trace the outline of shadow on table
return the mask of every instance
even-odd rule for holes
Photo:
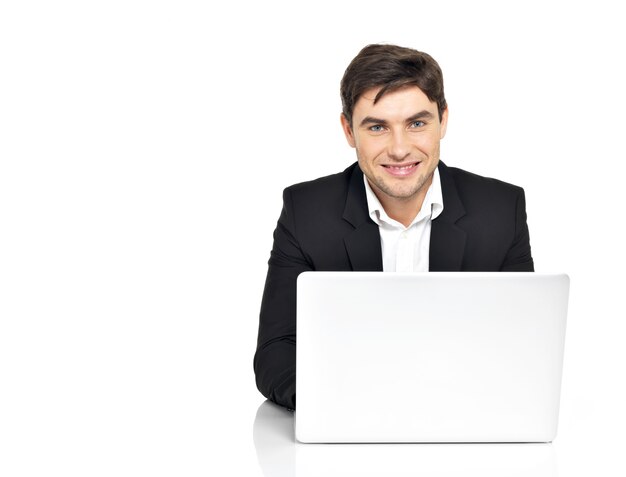
[[[266,477],[301,476],[322,476],[327,477],[356,475],[397,476],[413,475],[502,477],[513,476],[553,477],[558,476],[555,447],[551,444],[313,444],[303,444],[296,442],[294,434],[294,413],[265,400],[258,408],[253,428],[253,438],[260,467]]]

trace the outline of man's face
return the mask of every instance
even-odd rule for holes
[[[382,204],[403,203],[415,203],[420,205],[432,181],[432,175],[438,164],[440,152],[440,141],[445,135],[448,113],[445,109],[440,122],[436,103],[431,101],[418,87],[411,86],[383,95],[375,105],[374,100],[380,88],[375,88],[364,93],[354,105],[352,128],[342,113],[341,120],[343,129],[349,144],[356,149],[359,165]]]

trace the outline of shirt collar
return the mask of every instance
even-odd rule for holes
[[[427,217],[433,220],[441,214],[444,208],[440,177],[438,167],[433,172],[433,179],[425,197],[420,211],[409,226],[409,227]],[[363,175],[369,214],[373,221],[380,226],[384,223],[397,226],[399,223],[387,215],[379,200],[373,191],[365,175]]]

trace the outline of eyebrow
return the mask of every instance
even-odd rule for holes
[[[417,120],[428,119],[433,119],[433,114],[427,110],[423,110],[406,119],[406,122],[409,123]],[[387,121],[386,120],[370,116],[366,116],[360,123],[360,126],[364,126],[368,124],[377,124],[386,125]]]
[[[417,120],[426,119],[433,119],[433,114],[427,110],[423,110],[419,112],[408,118],[407,118],[406,122],[412,122]]]

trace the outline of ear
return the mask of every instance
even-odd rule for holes
[[[442,114],[441,125],[441,130],[440,139],[444,139],[447,130],[448,112],[448,107],[446,107]]]
[[[348,120],[342,112],[340,115],[340,120],[343,131],[347,141],[350,146],[354,148],[356,147],[356,144],[352,128]]]

